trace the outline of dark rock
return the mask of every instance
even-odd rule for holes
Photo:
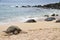
[[[36,6],[31,6],[34,7],[41,7],[41,5],[34,5]]]
[[[27,5],[27,7],[32,7],[29,5]]]
[[[59,16],[57,13],[56,16]]]
[[[49,17],[49,15],[44,15],[44,17]]]
[[[57,14],[53,14],[50,16],[60,16]]]
[[[55,16],[55,14],[50,15],[53,16]]]
[[[21,7],[25,7],[27,6],[23,6]]]
[[[5,32],[5,33],[10,34],[12,34],[10,33],[17,35],[15,34],[19,34],[22,30],[16,26],[11,26],[9,27],[8,27],[6,31]]]
[[[33,19],[30,19],[25,22],[27,23],[32,23],[37,22]]]
[[[17,5],[16,7],[18,7]]]
[[[29,5],[25,5],[27,6],[21,6],[27,8],[28,7],[32,7]]]
[[[56,19],[53,17],[49,17],[44,20],[46,21],[52,21]]]
[[[60,23],[60,20],[56,20],[56,23]]]

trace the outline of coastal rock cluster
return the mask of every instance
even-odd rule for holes
[[[56,9],[60,9],[60,1],[59,3],[56,3],[48,4],[41,7],[49,8]]]
[[[54,14],[54,13],[50,15],[44,15],[44,17],[48,17],[44,20],[47,21],[51,21],[56,20],[56,23],[59,23],[60,21],[60,17],[59,19],[60,15],[58,14]]]
[[[43,8],[47,8],[56,9],[60,9],[60,2],[58,3],[54,3],[48,4],[41,6],[43,5],[39,5],[29,6],[31,5],[21,6],[24,7],[26,8],[27,7],[32,7]]]

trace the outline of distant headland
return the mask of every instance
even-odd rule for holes
[[[29,6],[31,5],[21,6],[24,7],[26,8],[27,7],[32,7],[43,8],[47,8],[56,9],[60,9],[60,2],[56,3],[47,4],[42,6],[43,5],[39,5]]]

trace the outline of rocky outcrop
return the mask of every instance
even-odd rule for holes
[[[44,7],[47,8],[58,9],[60,9],[60,2],[58,3],[53,3],[42,6],[44,9]]]
[[[60,23],[60,20],[56,20],[56,23]]]
[[[29,5],[25,5],[27,6],[21,6],[26,8],[27,7],[32,7]]]
[[[16,6],[17,8],[19,7],[17,6]]]
[[[43,5],[39,5],[29,6],[31,5],[21,6],[24,7],[32,7],[43,8],[47,8],[56,9],[60,9],[60,2],[58,3],[54,3],[48,4],[41,6]]]
[[[39,5],[31,6],[34,7],[38,7],[39,9],[39,7],[43,8],[47,8],[56,9],[60,9],[60,2],[58,3],[54,3],[43,5],[44,6]]]
[[[34,7],[43,7],[40,5],[34,5],[36,6],[31,6]]]

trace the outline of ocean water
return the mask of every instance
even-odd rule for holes
[[[37,8],[32,8],[34,7],[28,8],[24,8],[19,5],[18,9],[17,7],[16,9],[15,5],[2,5],[1,3],[0,8],[0,24],[12,22],[16,22],[14,21],[19,22],[26,21],[24,20],[30,17],[31,19],[31,17],[35,18],[38,17],[36,18],[40,17],[43,17],[45,15],[54,14],[52,13],[60,14],[60,10],[54,9],[49,9]]]

